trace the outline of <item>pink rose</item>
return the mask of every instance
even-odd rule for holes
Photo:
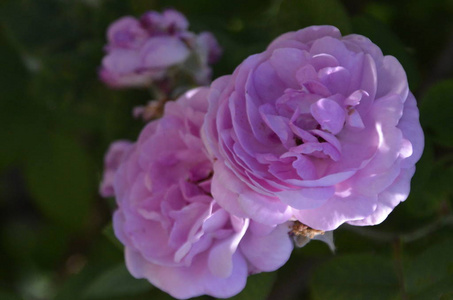
[[[209,97],[210,105],[204,127],[204,141],[215,160],[211,191],[218,204],[229,212],[241,217],[269,224],[278,224],[294,219],[315,229],[332,230],[345,222],[355,225],[372,225],[382,222],[396,205],[407,198],[415,165],[422,153],[424,140],[418,117],[416,102],[409,90],[406,75],[400,63],[393,56],[383,56],[381,50],[368,39],[359,35],[342,36],[337,28],[329,26],[314,26],[280,36],[262,53],[250,56],[231,75],[220,78],[212,84]]]
[[[197,82],[204,84],[210,82],[211,70],[208,63],[212,63],[208,58],[219,58],[221,50],[212,34],[207,37],[205,32],[199,36],[209,48],[205,52],[202,47],[197,47],[198,36],[188,31],[188,21],[182,14],[174,10],[166,10],[162,14],[152,11],[145,13],[139,20],[128,16],[120,19],[111,24],[107,32],[108,43],[105,48],[106,54],[102,61],[102,66],[99,72],[99,76],[105,83],[114,88],[135,87],[149,87],[153,81],[160,80],[166,77],[170,68],[177,67],[182,71],[190,73]],[[190,69],[184,66],[186,63],[192,67]]]
[[[173,34],[177,33],[184,32],[188,29],[189,25],[187,20],[184,15],[177,11],[172,9],[167,9],[161,14],[154,11],[150,11],[143,14],[140,20],[144,28],[156,35],[163,34]]]
[[[116,234],[125,247],[126,264],[132,275],[137,278],[145,278],[157,287],[177,298],[187,298],[205,294],[223,298],[232,296],[243,290],[248,275],[264,271],[272,271],[283,265],[288,259],[293,247],[288,231],[288,225],[270,226],[230,214],[216,203],[211,194],[212,163],[203,146],[200,136],[200,131],[207,109],[208,88],[201,88],[188,92],[176,102],[170,102],[166,104],[164,115],[161,119],[148,123],[141,133],[137,141],[123,156],[115,175],[113,186],[118,208],[114,215],[113,225]]]

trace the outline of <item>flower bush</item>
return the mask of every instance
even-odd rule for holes
[[[284,230],[297,247],[287,262],[277,271],[249,275],[244,289],[233,300],[261,299],[274,300],[305,299],[449,299],[453,292],[451,281],[453,238],[453,132],[451,114],[453,110],[452,9],[451,1],[388,1],[366,0],[360,2],[336,0],[226,1],[48,0],[6,0],[1,3],[2,20],[0,33],[2,77],[0,172],[1,229],[0,234],[0,299],[85,299],[170,300],[174,298],[145,279],[135,279],[125,265],[124,250],[142,255],[142,268],[131,269],[139,277],[151,277],[158,265],[160,277],[168,281],[160,260],[151,261],[149,255],[135,244],[137,232],[131,230],[135,201],[133,188],[129,187],[128,197],[115,199],[115,180],[119,166],[129,161],[138,144],[137,137],[150,120],[155,120],[162,131],[174,106],[173,101],[188,90],[197,87],[197,78],[206,78],[211,69],[215,77],[232,74],[224,83],[230,90],[230,104],[212,110],[197,143],[212,171],[210,195],[227,190],[229,199],[202,194],[216,203],[211,218],[221,209],[229,217],[222,230],[248,219],[249,225],[232,256],[243,256],[249,273],[253,268],[243,249],[263,250],[260,246],[246,246],[247,237],[257,225]],[[352,152],[358,161],[374,150],[373,159],[361,161],[356,174],[377,174],[342,191],[343,181],[333,184],[335,195],[326,200],[311,197],[305,204],[321,205],[317,208],[304,208],[301,197],[294,197],[295,203],[286,204],[278,191],[263,193],[264,182],[250,176],[258,174],[271,184],[276,181],[262,157],[279,143],[285,147],[278,136],[261,151],[254,149],[251,156],[258,160],[239,160],[242,144],[257,145],[255,131],[245,142],[233,136],[245,126],[236,117],[229,128],[228,117],[244,105],[253,113],[256,97],[247,90],[246,101],[235,101],[243,83],[258,81],[259,66],[285,48],[306,49],[317,78],[287,92],[289,96],[300,96],[298,90],[310,90],[328,100],[315,99],[301,116],[309,122],[304,126],[294,120],[290,133],[295,145],[318,173],[294,163],[291,156],[270,170],[284,179],[283,170],[307,185],[323,178],[306,179],[330,171]],[[316,61],[328,55],[311,54],[329,35],[334,40],[328,50],[367,56],[376,67],[375,76],[368,76],[379,91],[405,82],[404,76],[384,75],[383,70],[401,70],[387,55],[394,55],[404,68],[410,89],[399,113],[390,106],[390,113],[378,113],[376,105],[397,104],[377,92],[373,100],[368,88],[361,88],[359,104],[342,107],[341,92],[344,70],[337,69],[335,80],[327,81]],[[175,64],[149,68],[134,68],[146,60],[126,54],[139,54],[149,39],[171,38],[190,52],[185,60],[169,57]],[[314,34],[301,43],[292,32],[283,48],[281,40],[273,50],[267,49],[270,42],[284,33],[305,28],[315,24],[331,24],[342,32]],[[205,267],[185,266],[192,276],[186,285],[178,283],[179,294],[189,296],[189,291],[209,292],[208,281],[194,279],[203,271],[227,285],[230,281],[212,274],[208,263]],[[411,92],[416,100],[425,137],[424,153],[416,165],[408,199],[392,208],[406,197],[410,172],[420,150],[422,136],[415,118],[417,111]],[[398,131],[411,144],[413,155],[379,162],[384,156],[399,148]],[[346,222],[332,232],[308,226],[311,211],[314,218]],[[218,97],[228,93],[220,84],[222,79],[207,87],[208,105],[225,102]],[[115,235],[112,218],[116,210],[126,221],[122,227],[127,244],[122,244]],[[251,54],[264,58],[263,51],[272,54],[247,72],[243,63],[236,75],[232,72]],[[224,50],[221,62],[212,66],[209,61],[220,54],[210,50],[211,36],[205,31],[213,32]],[[168,253],[178,252],[168,240],[151,234],[140,241],[167,245]],[[280,75],[255,91],[271,95],[281,84]],[[340,132],[334,133],[339,123],[328,124],[326,114],[342,120],[341,108],[348,111]],[[352,61],[335,54],[339,65],[358,78],[363,74],[349,70]],[[278,119],[291,111],[293,107],[270,116],[268,106],[261,109],[266,118]],[[351,33],[363,35],[373,41],[354,45]],[[388,165],[400,179],[386,187]],[[193,257],[193,262],[212,251],[219,239],[213,239],[211,246]],[[294,123],[306,131],[305,140],[294,138]],[[99,80],[103,68],[110,73],[113,85]],[[175,262],[174,270],[165,265],[166,274],[179,274],[184,268]],[[109,32],[110,25],[124,16],[131,16],[122,25]],[[321,83],[330,91],[337,82],[337,95],[323,96]],[[333,142],[319,136],[329,132],[338,140],[339,152]],[[333,248],[332,234],[335,238],[335,254],[317,240],[325,241]],[[334,201],[343,208],[327,211],[327,204]],[[393,209],[383,223],[375,226],[353,226],[376,223]],[[369,143],[377,133],[383,133],[380,144]],[[162,213],[162,219],[175,226],[176,220]],[[405,94],[392,87],[396,99],[403,99]],[[166,135],[154,145],[170,145]],[[229,137],[233,138],[233,149],[226,148]],[[366,127],[361,130],[355,110]],[[297,184],[291,184],[290,193],[299,190]],[[102,67],[102,58],[110,56],[107,64]],[[171,198],[153,199],[162,204]],[[170,104],[161,123],[165,104]],[[181,263],[189,262],[188,256],[182,256]],[[158,172],[164,176],[167,170],[161,167]],[[149,145],[141,154],[154,150]],[[286,65],[277,62],[277,71]],[[137,211],[137,222],[144,220]],[[320,150],[307,153],[310,147]],[[178,203],[190,204],[183,198]],[[203,157],[196,151],[194,158]]]
[[[422,153],[424,142],[415,98],[409,90],[405,71],[393,56],[384,56],[379,48],[363,35],[342,36],[337,28],[330,26],[313,26],[284,34],[272,42],[264,52],[250,56],[237,67],[233,74],[218,78],[210,86],[191,90],[175,101],[167,102],[169,94],[145,107],[136,108],[136,113],[149,120],[161,113],[161,117],[145,126],[136,142],[118,141],[112,144],[105,158],[105,170],[100,192],[104,197],[115,196],[118,205],[113,222],[115,234],[125,247],[126,265],[135,278],[145,278],[157,287],[177,298],[187,298],[205,294],[223,298],[235,295],[243,289],[250,274],[276,270],[288,260],[294,243],[301,248],[312,239],[324,241],[334,251],[332,231],[345,222],[354,225],[373,225],[382,222],[396,205],[407,198],[415,166]],[[205,73],[196,68],[192,74],[197,81],[206,83],[207,65],[217,60],[222,52],[210,32],[197,35],[187,32],[188,21],[176,11],[168,10],[163,13],[147,12],[139,21],[129,17],[122,18],[109,28],[109,53],[103,62],[102,79],[115,86],[149,85],[153,80],[165,77],[171,66],[184,64],[194,48],[200,56]],[[121,65],[130,69],[112,82],[112,70]]]

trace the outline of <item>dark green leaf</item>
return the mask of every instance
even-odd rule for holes
[[[112,223],[110,223],[103,229],[103,233],[108,239],[113,244],[119,249],[122,251],[123,251],[124,247],[121,243],[116,237],[114,232]]]
[[[110,299],[113,297],[130,296],[146,292],[150,290],[152,286],[149,282],[143,279],[136,279],[131,276],[123,263],[122,263],[108,270],[93,281],[87,288],[84,293],[84,299]]]
[[[28,82],[28,74],[20,56],[8,38],[3,27],[0,27],[0,63],[4,75],[0,81],[0,89],[2,92],[2,99],[0,102],[0,140],[9,142],[3,144],[0,148],[0,169],[5,166],[20,159],[20,146],[23,139],[23,135],[18,134],[16,129],[19,124],[23,124],[26,120],[23,116],[22,112],[26,103],[24,100],[25,96],[25,92]]]
[[[413,216],[420,218],[428,217],[434,214],[438,211],[442,201],[446,199],[452,186],[449,181],[451,180],[451,175],[452,168],[441,162],[434,162],[434,152],[432,140],[429,136],[426,136],[424,154],[416,166],[417,170],[411,182],[411,192],[408,200],[404,203],[403,207]]]
[[[77,230],[82,228],[86,225],[93,196],[95,180],[90,158],[81,146],[73,139],[69,136],[60,134],[52,134],[49,138],[43,133],[41,143],[33,148],[35,152],[30,155],[30,160],[26,166],[26,178],[28,182],[29,188],[37,205],[42,211],[46,215],[51,219],[71,229]]]
[[[0,290],[0,299],[5,300],[19,300],[23,299],[21,297],[16,295],[11,292],[1,289]]]
[[[430,88],[422,98],[420,108],[421,114],[420,116],[421,122],[425,129],[427,135],[433,136],[434,140],[441,145],[453,147],[453,124],[452,120],[453,106],[453,79],[448,80],[436,84]]]
[[[268,294],[269,294],[276,279],[276,272],[266,272],[258,274],[248,277],[247,284],[245,288],[242,292],[235,296],[229,299],[236,300],[247,300],[251,299],[256,300],[267,299]]]
[[[408,262],[404,271],[406,287],[408,293],[414,296],[414,299],[437,299],[444,294],[453,292],[453,258],[452,254],[453,246],[453,240],[448,239],[431,247],[412,260]]]
[[[338,27],[343,34],[351,33],[351,27],[350,20],[346,11],[341,2],[336,0],[281,0],[275,1],[275,5],[270,9],[270,18],[275,24],[276,34],[280,34],[289,31],[298,30],[308,26],[317,25],[332,25]]]
[[[438,299],[441,300],[453,300],[453,292],[448,292],[444,294]]]
[[[392,261],[383,257],[369,254],[352,255],[337,257],[319,267],[314,273],[311,282],[311,287],[313,298],[321,300],[328,299],[344,300],[365,299],[369,300],[374,299],[378,300],[393,299],[399,294],[399,284],[396,273],[393,268]]]

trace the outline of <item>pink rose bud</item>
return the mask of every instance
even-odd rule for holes
[[[226,299],[238,293],[244,288],[248,274],[276,270],[287,261],[293,248],[288,225],[270,226],[234,215],[218,205],[212,195],[211,182],[213,166],[200,138],[200,131],[208,106],[208,88],[200,88],[188,92],[176,101],[167,103],[163,117],[149,123],[143,130],[137,140],[123,157],[114,175],[113,188],[118,206],[113,222],[115,233],[125,247],[126,266],[135,278],[146,278],[155,286],[177,298],[184,299],[205,294]]]
[[[296,220],[316,230],[333,230],[345,222],[354,225],[373,225],[382,222],[397,205],[408,197],[411,178],[424,147],[424,139],[415,98],[409,90],[405,71],[395,57],[383,55],[380,49],[367,38],[359,35],[342,36],[337,28],[330,26],[313,26],[297,31],[284,34],[271,43],[264,52],[251,56],[238,66],[232,75],[219,78],[212,84],[209,99],[210,105],[204,127],[204,140],[214,160],[214,175],[212,179],[212,194],[221,207],[235,215],[271,225]]]

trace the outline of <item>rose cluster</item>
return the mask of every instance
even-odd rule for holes
[[[182,14],[169,8],[162,13],[151,11],[144,14],[138,19],[130,16],[123,17],[111,24],[107,32],[108,45],[104,48],[107,54],[102,61],[100,72],[100,78],[108,85],[115,88],[134,87],[149,87],[153,81],[164,79],[172,75],[171,72],[186,73],[198,84],[208,84],[211,77],[211,69],[209,65],[214,63],[220,58],[222,51],[215,38],[210,32],[203,32],[197,35],[188,30],[189,23]]]
[[[276,270],[288,260],[293,248],[293,239],[301,247],[311,239],[322,239],[333,249],[332,231],[345,222],[354,225],[373,225],[382,222],[396,205],[407,198],[416,163],[421,156],[424,142],[415,99],[409,90],[405,73],[399,62],[392,56],[384,56],[378,47],[365,37],[357,35],[344,36],[333,26],[314,26],[284,34],[271,43],[264,52],[250,56],[236,68],[233,74],[218,78],[210,86],[191,90],[175,101],[166,103],[162,117],[147,124],[136,142],[120,141],[113,143],[106,156],[104,178],[100,188],[102,196],[115,196],[118,205],[113,222],[116,235],[125,247],[126,265],[133,276],[147,279],[156,286],[177,298],[187,298],[205,294],[223,298],[232,296],[243,290],[248,275]]]

